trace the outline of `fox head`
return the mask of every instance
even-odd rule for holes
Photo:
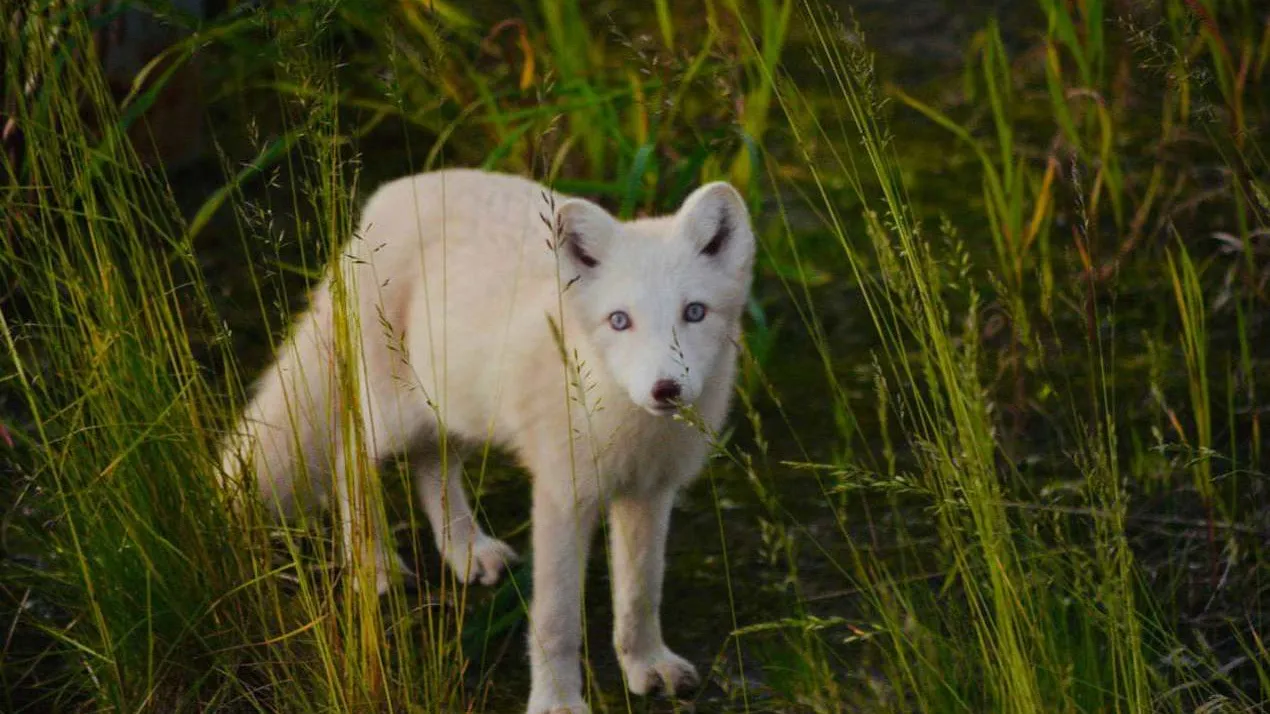
[[[739,332],[739,323],[749,294],[756,242],[744,200],[728,182],[714,182],[701,187],[689,195],[675,215],[622,223],[599,206],[583,199],[570,199],[557,206],[556,219],[563,276],[569,286],[565,293],[569,310],[602,361],[605,373],[622,387],[633,403],[656,415],[665,415],[696,401]]]

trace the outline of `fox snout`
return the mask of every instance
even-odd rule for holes
[[[680,397],[682,393],[682,389],[679,383],[673,380],[667,379],[660,379],[654,385],[651,394],[654,401],[659,408],[668,408],[673,406],[673,402]]]

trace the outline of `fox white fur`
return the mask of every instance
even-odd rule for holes
[[[463,447],[490,441],[511,451],[532,475],[533,599],[530,618],[531,712],[585,712],[580,662],[582,578],[592,536],[602,511],[607,511],[615,613],[614,642],[628,687],[634,693],[683,690],[698,683],[696,669],[665,646],[659,614],[669,522],[675,493],[698,474],[708,453],[708,435],[724,423],[734,383],[741,319],[750,289],[755,242],[745,204],[734,188],[720,181],[697,188],[674,215],[621,222],[592,202],[559,194],[526,179],[471,170],[449,170],[401,178],[378,189],[365,206],[358,234],[346,244],[273,364],[264,374],[222,461],[227,480],[252,472],[261,498],[284,517],[333,493],[339,508],[343,551],[348,562],[372,562],[378,590],[386,590],[395,558],[366,506],[367,489],[378,482],[342,450],[348,439],[338,414],[357,414],[371,459],[409,453],[419,496],[445,561],[465,581],[495,582],[515,552],[480,529],[463,489],[458,455]],[[355,356],[336,354],[337,333],[355,325]],[[696,421],[671,416],[688,404]]]

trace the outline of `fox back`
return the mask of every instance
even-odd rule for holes
[[[592,202],[555,193],[535,182],[508,175],[458,169],[416,175],[390,182],[375,192],[364,206],[359,228],[336,259],[340,291],[332,274],[321,282],[274,365],[261,377],[237,438],[225,452],[224,473],[237,474],[244,459],[251,461],[264,497],[289,515],[293,510],[295,472],[301,468],[324,480],[341,413],[348,414],[334,369],[349,358],[337,354],[336,325],[351,324],[357,328],[359,407],[376,454],[388,455],[434,439],[443,430],[460,442],[492,441],[521,455],[575,453],[583,463],[638,479],[635,471],[678,472],[705,455],[701,430],[670,418],[675,410],[691,406],[711,430],[721,427],[730,402],[742,315],[750,288],[755,242],[745,204],[732,186],[718,181],[695,190],[674,215],[621,222]]]

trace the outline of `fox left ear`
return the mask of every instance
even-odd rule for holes
[[[565,201],[556,208],[556,224],[557,238],[569,259],[582,275],[594,269],[607,259],[607,249],[617,228],[617,221],[601,207],[587,200],[574,198]]]
[[[744,201],[735,188],[726,182],[720,181],[703,185],[688,196],[676,216],[676,221],[683,236],[695,244],[699,255],[719,262],[737,270],[747,270],[752,262],[755,250],[755,238],[751,227],[749,213]]]

